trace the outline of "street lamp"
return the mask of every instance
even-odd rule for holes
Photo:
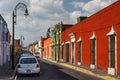
[[[11,68],[14,69],[15,69],[14,60],[14,24],[17,23],[17,8],[18,10],[21,6],[21,8],[25,8],[25,16],[29,16],[28,15],[27,5],[23,3],[18,3],[15,7],[15,12],[13,9],[13,24],[12,37],[13,35],[12,40],[12,44],[13,42],[12,47],[12,64]]]

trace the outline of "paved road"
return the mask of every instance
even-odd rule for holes
[[[88,75],[81,72],[76,71],[62,66],[56,64],[51,62],[49,62],[45,60],[40,60],[41,68],[41,73],[40,77],[39,77],[35,75],[24,75],[20,77],[17,77],[17,80],[104,80],[93,76]]]

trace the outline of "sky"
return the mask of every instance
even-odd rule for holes
[[[8,24],[8,28],[11,34],[12,34],[12,14],[15,9],[15,8],[18,3],[22,3],[26,4],[28,9],[29,15],[30,16],[24,16],[24,8],[17,8],[17,24],[15,24],[15,39],[20,39],[21,36],[24,36],[24,38],[23,42],[24,46],[27,46],[32,43],[36,41],[36,40],[40,40],[40,38],[41,36],[46,37],[47,29],[51,27],[55,27],[53,26],[61,22],[62,22],[65,24],[76,24],[77,22],[77,17],[82,16],[86,16],[88,17],[94,14],[104,8],[118,0],[0,0],[0,13],[3,17],[7,23]]]

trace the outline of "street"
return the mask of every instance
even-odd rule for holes
[[[85,74],[81,72],[76,71],[60,65],[54,63],[44,60],[39,60],[39,61],[41,65],[41,74],[40,72],[41,75],[39,77],[35,75],[23,75],[19,77],[17,77],[17,80],[104,80],[87,74]]]
[[[120,27],[120,0],[0,0],[0,80],[120,80],[120,56]]]

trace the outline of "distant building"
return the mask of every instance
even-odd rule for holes
[[[52,59],[52,49],[51,45],[52,41],[52,38],[48,38],[44,40],[43,43],[44,44],[43,49],[43,57],[46,58]]]
[[[15,49],[15,51],[14,51],[16,55],[21,51],[20,39],[15,39],[15,45],[14,43]]]
[[[29,50],[32,54],[34,51],[34,44],[30,44],[28,47],[28,52]]]
[[[36,52],[38,52],[38,41],[36,41],[32,43],[29,45],[29,51],[34,54]]]
[[[10,33],[8,29],[7,24],[3,17],[0,15],[0,65],[6,64],[7,61],[10,61]]]
[[[38,52],[38,41],[35,41],[34,44],[34,53],[37,52]]]
[[[40,57],[42,58],[43,57],[44,49],[44,41],[48,38],[43,38],[42,35],[39,42],[39,46],[37,47],[39,47]]]

